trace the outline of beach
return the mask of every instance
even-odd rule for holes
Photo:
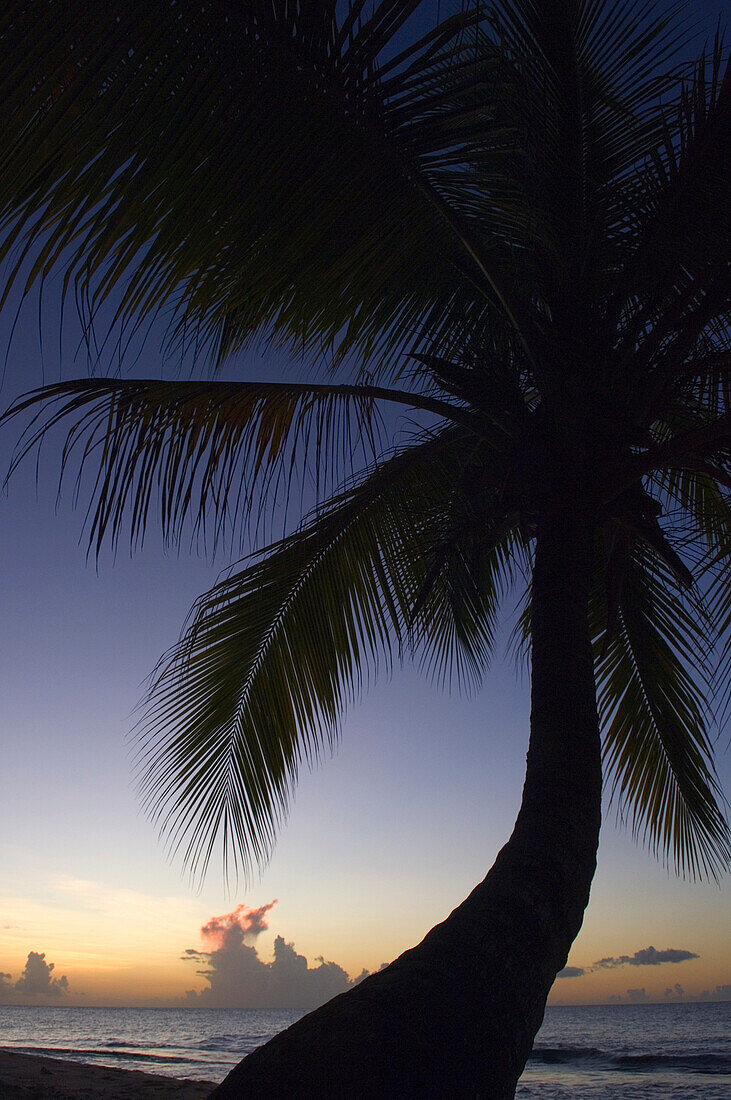
[[[48,1100],[90,1100],[94,1098],[131,1098],[151,1098],[185,1100],[203,1100],[213,1090],[214,1082],[180,1080],[170,1077],[138,1071],[86,1064],[73,1061],[18,1053],[0,1049],[0,1099],[7,1100],[18,1098],[44,1098]]]

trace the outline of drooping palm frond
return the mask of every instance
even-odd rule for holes
[[[731,501],[728,497],[723,500],[724,508],[719,507],[716,514],[711,513],[705,534],[706,538],[705,552],[701,558],[699,571],[706,594],[709,613],[716,628],[716,639],[714,677],[715,698],[720,724],[724,724],[728,717],[731,706]]]
[[[727,870],[731,856],[731,838],[726,813],[726,800],[714,770],[711,730],[718,716],[713,706],[716,688],[714,640],[722,624],[702,578],[703,590],[680,585],[670,569],[639,536],[620,525],[610,524],[599,541],[601,546],[589,609],[605,772],[610,781],[609,796],[622,822],[629,820],[634,836],[685,876],[717,878]],[[511,640],[518,663],[529,661],[531,633],[531,600],[527,588]]]
[[[336,498],[302,528],[217,585],[198,602],[190,624],[177,646],[163,660],[152,685],[142,726],[139,762],[142,796],[166,835],[194,872],[204,872],[217,838],[234,865],[248,871],[248,859],[266,860],[302,760],[312,761],[324,746],[332,744],[345,707],[382,664],[407,648],[424,654],[427,663],[442,665],[447,651],[461,649],[470,671],[481,666],[492,644],[497,599],[503,582],[508,580],[511,532],[497,500],[495,531],[482,530],[482,546],[471,548],[481,567],[464,581],[435,539],[435,519],[452,532],[454,558],[475,538],[456,518],[454,472],[463,464],[465,444],[458,431],[429,438],[377,467],[360,485]]]
[[[709,628],[702,602],[680,592],[671,574],[648,548],[635,544],[625,563],[617,619],[609,634],[603,598],[595,594],[591,607],[600,716],[603,730],[605,766],[613,779],[611,795],[630,816],[634,833],[686,874],[716,876],[726,868],[731,857],[731,839],[723,811],[723,798],[712,765],[713,751],[708,732],[710,714],[707,700],[711,678]]]
[[[0,167],[0,212],[5,230],[2,257],[21,246],[14,275],[23,269],[26,285],[63,262],[67,279],[90,291],[97,304],[117,293],[121,315],[139,316],[170,300],[181,304],[179,333],[188,326],[225,356],[267,325],[283,341],[315,348],[335,344],[370,357],[377,347],[394,350],[419,327],[445,332],[451,304],[467,287],[459,265],[466,264],[477,281],[485,277],[485,257],[431,183],[428,174],[453,161],[459,146],[475,143],[463,105],[450,104],[448,81],[465,82],[462,37],[475,13],[448,18],[399,50],[398,35],[418,5],[414,0],[381,0],[367,16],[361,4],[349,13],[313,0],[239,5],[120,4],[95,9],[84,3],[37,0],[6,5],[0,18],[4,143]],[[485,285],[493,294],[499,272],[491,269]],[[40,25],[54,26],[54,42],[38,31]]]
[[[373,420],[377,403],[393,403],[435,417],[478,425],[466,409],[425,394],[373,386],[236,382],[86,379],[50,385],[21,398],[5,414],[4,420],[35,409],[9,474],[58,425],[70,423],[61,468],[72,466],[78,479],[92,466],[95,485],[89,494],[89,544],[98,552],[107,537],[115,548],[122,531],[129,532],[132,545],[141,546],[151,512],[160,514],[164,539],[178,543],[187,520],[201,532],[212,522],[214,544],[230,530],[241,531],[251,513],[259,515],[265,502],[273,510],[279,495],[286,497],[295,468],[299,474],[308,458],[312,481],[339,482],[346,472],[353,474],[359,451],[362,466],[369,463],[378,449]]]

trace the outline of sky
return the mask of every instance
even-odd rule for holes
[[[346,716],[335,756],[300,777],[296,797],[270,862],[249,884],[227,884],[214,861],[202,887],[192,883],[179,863],[168,859],[154,827],[142,814],[132,780],[129,735],[147,674],[177,635],[194,598],[213,583],[228,561],[223,553],[213,562],[187,550],[165,551],[154,528],[142,552],[88,559],[82,537],[83,507],[74,510],[70,488],[57,500],[59,442],[50,440],[37,469],[32,459],[21,467],[0,499],[0,744],[0,1003],[265,1006],[310,1007],[414,945],[481,881],[510,832],[519,806],[528,733],[528,676],[499,652],[480,692],[471,697],[446,694],[407,665],[379,683]],[[591,901],[566,972],[554,986],[549,1003],[562,1004],[731,998],[730,886],[679,880],[615,824],[616,809],[607,807]],[[14,304],[0,318],[0,364],[8,353],[0,407],[28,388],[85,370],[83,356],[74,360],[77,333],[71,308],[60,353],[51,283],[45,304],[27,300],[10,341]],[[232,364],[234,375],[275,377],[282,365],[256,354]],[[18,433],[13,422],[0,432],[0,474],[6,470]],[[731,756],[726,735],[719,741],[717,763],[724,788],[731,789]],[[139,374],[159,374],[159,354],[151,339],[134,369]]]

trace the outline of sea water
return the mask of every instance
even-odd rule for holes
[[[731,1096],[731,1002],[705,1002],[568,1007],[549,1007],[516,1094],[522,1100],[612,1100],[728,1100]]]
[[[727,1100],[731,1094],[731,1002],[648,1005],[625,1005],[549,1008],[516,1094],[522,1100],[686,1100]],[[57,1007],[0,1006],[0,1046],[25,1052],[202,1080],[220,1081],[241,1058],[303,1015],[300,1011],[271,1010]]]

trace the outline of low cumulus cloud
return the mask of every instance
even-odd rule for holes
[[[705,990],[698,992],[687,991],[681,984],[677,983],[672,987],[667,987],[664,992],[663,997],[664,1002],[687,1003],[692,1003],[710,1001],[731,1001],[731,984],[718,985],[712,990]],[[610,995],[607,999],[607,1003],[613,1004],[628,1003],[642,1003],[651,1001],[655,998],[648,995],[644,987],[639,989],[627,989],[625,993],[617,993]]]
[[[682,1000],[685,996],[685,991],[682,985],[675,983],[674,987],[666,987],[664,994],[664,998],[667,1000]]]
[[[610,956],[598,960],[589,967],[580,967],[568,966],[558,973],[557,978],[564,978],[578,977],[604,969],[614,969],[624,966],[656,966],[668,963],[675,964],[700,957],[695,953],[684,949],[670,948],[659,950],[652,946],[639,950],[632,955]]]
[[[637,989],[627,989],[625,994],[619,993],[610,995],[607,999],[607,1003],[612,1004],[635,1003],[643,1003],[650,1000],[644,987]]]
[[[637,966],[643,966],[647,965],[654,966],[666,963],[678,963],[700,957],[696,954],[687,950],[672,948],[659,950],[652,946],[637,951],[633,956],[625,955],[614,957],[606,957],[594,963],[592,969],[613,969],[624,965]]]
[[[699,995],[699,999],[705,1001],[724,1001],[731,1000],[731,984],[725,984],[721,985],[717,985],[714,990],[703,990]]]
[[[40,998],[59,999],[68,994],[69,984],[66,976],[54,977],[55,964],[46,962],[45,953],[30,951],[24,969],[18,980],[13,983],[11,974],[0,972],[0,993],[4,1001],[15,1001],[22,1003],[27,999],[34,1001]]]
[[[274,940],[274,960],[268,963],[261,960],[251,940],[268,927],[266,916],[277,902],[272,902],[255,910],[241,904],[229,914],[213,918],[202,927],[201,933],[205,946],[203,950],[188,948],[183,955],[184,959],[205,965],[197,971],[210,985],[200,992],[189,991],[186,996],[187,1003],[199,1006],[249,1008],[314,1008],[349,988],[368,975],[366,970],[353,982],[344,969],[336,963],[317,958],[314,966],[279,934]]]
[[[586,972],[585,968],[572,966],[567,966],[557,973],[557,978],[574,978],[583,976]]]

